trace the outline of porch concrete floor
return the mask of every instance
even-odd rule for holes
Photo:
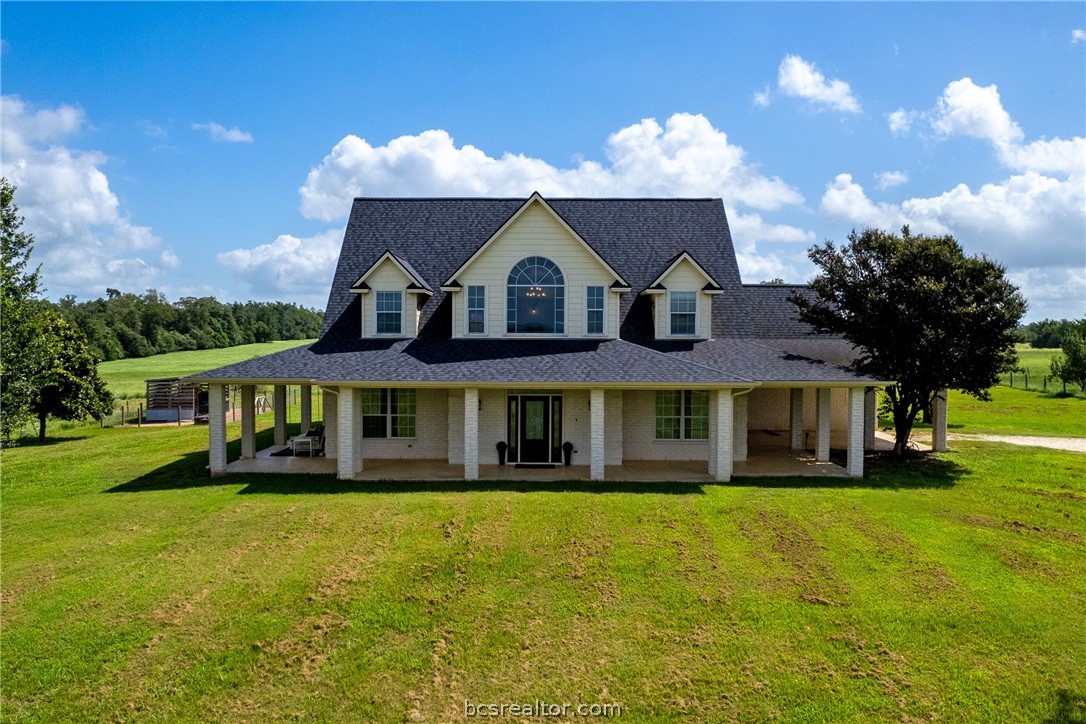
[[[749,439],[748,460],[734,462],[733,477],[802,476],[847,477],[845,468],[830,462],[817,462],[809,451],[789,451],[783,441],[760,433],[753,433]],[[651,482],[660,481],[691,482],[712,482],[705,461],[672,461],[629,461],[620,465],[610,465],[605,467],[605,478],[609,481]],[[416,460],[372,459],[364,461],[364,470],[355,476],[355,480],[463,480],[463,465],[449,465],[446,460],[436,459]],[[272,456],[272,452],[282,450],[282,445],[258,451],[256,458],[233,461],[227,465],[226,473],[311,474],[336,474],[337,459],[317,457]],[[588,465],[557,466],[553,468],[518,468],[513,465],[480,465],[480,480],[542,481],[589,480],[590,470]]]

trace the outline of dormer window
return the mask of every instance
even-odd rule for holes
[[[553,262],[543,257],[534,256],[523,259],[515,265],[509,275],[507,283],[507,334],[565,334],[565,287],[563,274]]]
[[[697,292],[691,291],[673,291],[669,293],[670,315],[670,336],[691,336],[696,334],[697,326],[696,322],[697,302]]]
[[[376,333],[382,335],[401,335],[403,331],[403,293],[396,291],[377,291],[376,296]]]

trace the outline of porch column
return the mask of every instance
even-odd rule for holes
[[[309,385],[300,385],[300,414],[301,418],[300,425],[300,435],[306,432],[312,427],[312,387]]]
[[[209,405],[209,469],[212,476],[225,473],[227,463],[226,444],[226,406],[224,386],[219,384],[210,384],[208,397]]]
[[[323,410],[323,423],[325,427],[325,457],[329,459],[338,457],[338,396],[331,391],[323,390],[322,406]]]
[[[719,420],[716,401],[717,391],[709,391],[709,409],[708,422],[709,426],[708,445],[708,474],[714,479],[716,479],[717,469],[717,445],[718,437],[717,432]]]
[[[804,432],[803,425],[803,404],[804,390],[801,388],[794,388],[790,390],[790,414],[789,418],[790,446],[790,450],[799,450],[803,449],[803,436]]]
[[[241,432],[242,436],[241,459],[250,459],[255,457],[255,387],[251,385],[241,385]]]
[[[747,457],[748,425],[748,407],[749,393],[733,397],[733,413],[734,419],[733,442],[733,461],[745,461]]]
[[[875,434],[877,422],[877,401],[878,393],[877,388],[868,388],[864,396],[864,450],[875,450]]]
[[[932,450],[938,452],[947,451],[947,389],[942,389],[937,392],[932,404]]]
[[[340,387],[337,403],[338,442],[337,475],[339,479],[351,479],[363,469],[362,451],[359,439],[361,434],[360,395],[356,388]]]
[[[715,480],[725,482],[730,480],[732,474],[733,462],[734,411],[732,391],[729,389],[719,390],[712,394],[710,404],[715,410],[716,428],[714,432],[715,441],[714,452],[713,476]]]
[[[590,392],[590,439],[591,455],[590,476],[591,480],[604,480],[605,476],[605,394],[603,390],[592,388]]]
[[[822,462],[828,461],[830,450],[830,409],[831,391],[827,388],[818,388],[816,392],[816,416],[817,422],[816,445],[816,460]]]
[[[479,392],[477,388],[465,388],[464,393],[464,480],[477,480],[479,476],[479,452],[478,448],[479,424],[478,414],[479,410]]]
[[[287,441],[286,430],[286,385],[275,385],[273,393],[274,397],[273,402],[274,432],[274,444],[279,445],[285,445]]]
[[[848,393],[848,418],[847,465],[848,475],[855,477],[863,477],[866,409],[866,394],[862,388],[849,388]]]

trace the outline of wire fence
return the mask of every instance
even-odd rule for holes
[[[1066,383],[1052,375],[1050,369],[1035,367],[1024,367],[1016,371],[1001,375],[999,381],[1000,385],[1013,388],[1045,392],[1062,393],[1081,396],[1084,392],[1080,386],[1073,383]]]

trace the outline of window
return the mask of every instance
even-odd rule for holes
[[[416,391],[412,389],[377,389],[370,388],[362,390],[362,418],[363,438],[412,438],[416,436]]]
[[[688,292],[672,291],[670,295],[670,334],[676,336],[687,336],[696,334],[696,292]]]
[[[656,392],[656,440],[708,440],[708,391],[677,390],[664,390]]]
[[[473,286],[469,285],[467,288],[467,330],[468,334],[485,334],[485,286]]]
[[[533,256],[522,260],[515,265],[509,275],[507,283],[507,333],[520,334],[564,334],[564,276],[553,262],[543,257]]]
[[[587,286],[586,303],[586,333],[590,335],[602,335],[604,332],[604,287],[600,286]]]
[[[402,334],[403,300],[402,292],[377,291],[376,296],[376,334]]]

